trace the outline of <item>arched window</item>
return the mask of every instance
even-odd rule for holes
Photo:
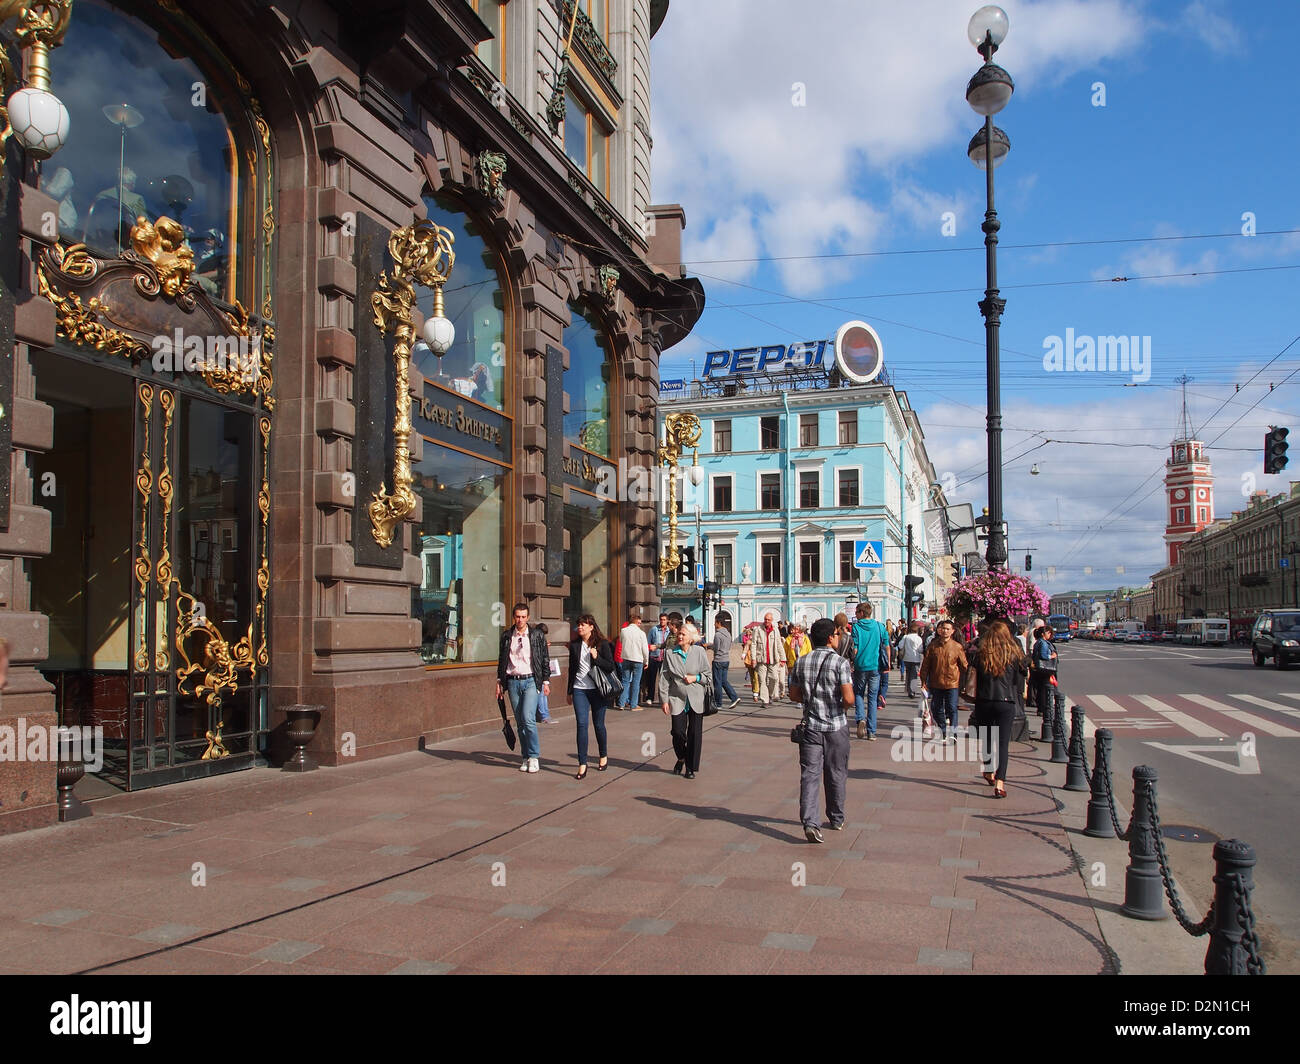
[[[58,201],[58,233],[64,243],[86,243],[94,253],[111,259],[130,246],[128,235],[137,218],[171,217],[183,226],[196,259],[195,278],[212,297],[231,303],[238,297],[255,309],[261,300],[249,297],[254,267],[254,210],[240,217],[239,204],[252,179],[253,120],[223,111],[222,99],[237,99],[233,76],[215,63],[201,67],[190,56],[199,50],[176,42],[107,0],[80,0],[75,7],[63,45],[54,53],[55,87],[69,110],[71,131],[67,145],[41,168],[40,187]]]
[[[450,230],[454,236],[455,265],[444,289],[444,314],[455,325],[455,339],[449,351],[439,360],[422,341],[413,348],[416,362],[425,376],[445,387],[496,410],[504,410],[507,355],[504,287],[499,273],[498,256],[483,238],[481,226],[451,197],[425,196],[424,201],[429,220]],[[418,307],[426,317],[433,312],[433,292],[419,288]]]
[[[564,372],[563,387],[569,398],[569,411],[564,418],[564,435],[567,440],[603,457],[609,457],[611,452],[612,363],[604,333],[595,314],[576,303],[571,303],[572,322],[564,331],[563,343],[569,352],[569,368]]]

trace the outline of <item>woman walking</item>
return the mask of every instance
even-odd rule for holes
[[[577,638],[570,644],[569,690],[575,713],[579,770],[574,778],[581,780],[585,778],[588,768],[588,720],[589,714],[595,730],[599,754],[598,771],[605,771],[608,765],[605,716],[609,701],[596,687],[592,669],[600,669],[612,679],[618,676],[611,642],[603,636],[595,619],[591,614],[583,614],[576,626]]]
[[[985,769],[993,766],[993,741],[997,743],[996,769],[983,773],[984,779],[993,786],[995,798],[1006,798],[1005,780],[1008,766],[1010,737],[1027,672],[1027,661],[1022,647],[1008,623],[995,619],[985,624],[974,653],[970,658],[974,680],[973,702],[975,707],[972,722],[976,726],[980,738],[981,754]]]
[[[699,768],[702,740],[704,701],[703,675],[710,667],[705,651],[698,645],[699,631],[693,624],[685,622],[680,629],[677,646],[665,654],[662,674],[665,679],[663,712],[671,715],[672,742],[677,759],[673,772],[680,775],[685,768],[685,779],[694,779]]]

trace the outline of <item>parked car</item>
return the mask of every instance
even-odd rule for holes
[[[1258,667],[1262,667],[1271,656],[1277,669],[1284,669],[1292,662],[1300,659],[1300,611],[1264,610],[1257,619],[1252,634],[1252,662]]]
[[[1123,641],[1131,643],[1140,643],[1144,641],[1144,633],[1137,631],[1129,631],[1122,634]]]
[[[1176,641],[1176,632],[1169,630],[1167,630],[1160,633],[1160,642],[1171,642]]]

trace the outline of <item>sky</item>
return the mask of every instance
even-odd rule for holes
[[[1300,28],[1300,7],[1272,2],[1008,1],[1009,33],[993,59],[1015,79],[1015,93],[993,122],[1010,137],[1011,152],[995,172],[999,284],[1006,303],[1001,332],[1004,498],[1014,568],[1033,554],[1033,578],[1047,591],[1144,585],[1165,563],[1163,465],[1180,422],[1184,384],[1190,421],[1214,465],[1216,517],[1242,508],[1251,491],[1288,491],[1289,478],[1263,474],[1263,439],[1270,425],[1293,427],[1300,381],[1300,81],[1292,53]],[[689,378],[702,371],[705,351],[833,337],[846,320],[867,320],[879,333],[891,379],[919,413],[929,454],[950,501],[987,506],[985,333],[978,305],[985,287],[984,176],[966,157],[967,142],[983,123],[965,101],[966,83],[983,62],[965,34],[975,0],[678,0],[652,43],[653,201],[684,206],[683,260],[707,291],[707,308],[691,336],[663,354],[661,376]],[[1086,337],[1136,336],[1150,363],[1091,373],[1052,359],[1069,331],[1080,346]],[[1300,480],[1300,435],[1291,468]]]

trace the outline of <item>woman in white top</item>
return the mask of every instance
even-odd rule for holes
[[[600,759],[597,766],[597,771],[605,771],[608,765],[605,718],[608,702],[596,688],[590,669],[599,668],[612,677],[617,675],[617,666],[614,660],[612,645],[602,634],[594,617],[587,613],[577,621],[576,630],[577,636],[571,644],[568,678],[568,688],[574,707],[577,730],[577,749],[579,768],[575,778],[579,780],[586,778],[588,764],[588,717],[594,726]]]

